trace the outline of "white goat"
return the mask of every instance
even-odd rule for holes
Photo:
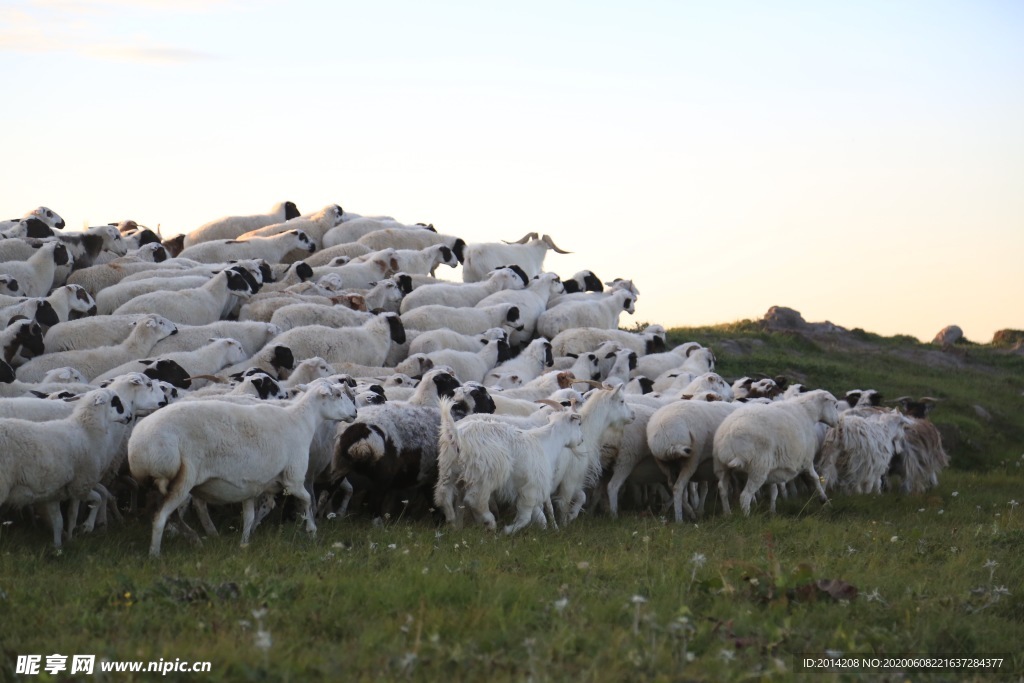
[[[544,426],[531,429],[521,429],[506,423],[490,421],[471,422],[464,425],[455,422],[451,414],[452,402],[445,398],[440,405],[441,423],[438,450],[439,477],[433,498],[451,524],[456,524],[455,508],[457,489],[461,489],[462,499],[477,519],[491,530],[496,530],[496,520],[490,509],[491,499],[495,494],[509,503],[514,499],[517,512],[515,521],[503,529],[507,535],[526,527],[532,521],[546,528],[545,511],[554,523],[551,497],[555,462],[565,448],[577,450],[584,441],[580,415],[570,411],[555,411]]]
[[[519,265],[530,279],[541,273],[545,255],[549,249],[561,254],[571,253],[558,248],[549,235],[538,237],[537,233],[529,233],[518,241],[513,243],[472,243],[465,246],[464,253],[463,278],[464,282],[475,282],[485,279],[491,271],[502,266]]]

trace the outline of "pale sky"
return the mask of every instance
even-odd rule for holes
[[[641,290],[636,316],[620,323],[657,322],[670,327],[759,318],[772,304],[797,308],[806,319],[929,340],[944,325],[959,324],[971,341],[988,342],[996,329],[1024,326],[1024,5],[1013,1],[723,2],[360,2],[168,0],[0,0],[0,83],[6,99],[0,110],[0,218],[17,217],[41,204],[58,211],[73,228],[130,218],[173,235],[223,215],[259,213],[288,198],[308,213],[335,202],[352,212],[426,222],[468,241],[516,240],[530,230],[549,234],[573,255],[549,254],[546,267],[566,276],[587,267],[606,279],[631,276]]]

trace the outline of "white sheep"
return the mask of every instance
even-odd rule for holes
[[[394,270],[410,274],[429,275],[433,276],[437,268],[442,265],[454,268],[459,265],[459,261],[449,247],[444,244],[437,244],[419,250],[411,249],[396,249],[392,251],[391,256],[398,267]],[[352,262],[356,263],[373,258],[374,252],[361,256],[355,257]]]
[[[522,329],[518,306],[503,304],[478,308],[454,308],[444,305],[437,304],[419,307],[402,314],[401,318],[405,327],[422,331],[427,331],[445,328],[463,334],[479,334],[493,327],[500,327],[510,332]]]
[[[481,381],[486,386],[496,386],[503,375],[517,375],[522,383],[535,379],[552,367],[554,360],[552,355],[551,344],[546,339],[540,338],[533,341],[514,358],[504,361],[487,373]]]
[[[368,233],[358,239],[356,242],[374,251],[388,248],[401,249],[423,249],[438,244],[444,244],[451,249],[461,264],[464,260],[464,249],[466,245],[462,239],[454,236],[436,233],[433,229],[411,230],[403,228],[387,228]]]
[[[341,224],[343,219],[344,211],[339,205],[327,205],[319,211],[308,216],[301,216],[279,223],[252,230],[239,236],[239,240],[247,240],[258,237],[266,237],[297,229],[305,233],[317,248],[321,246],[324,235],[331,229]]]
[[[633,374],[634,377],[643,376],[654,379],[666,372],[679,368],[686,360],[688,353],[702,347],[698,342],[685,342],[668,351],[639,354],[637,366]]]
[[[351,289],[364,289],[370,287],[372,283],[391,276],[400,270],[394,249],[386,249],[368,256],[366,260],[355,262],[346,262],[341,265],[333,265],[321,266],[314,268],[313,280],[317,282],[328,276],[338,276],[345,287]]]
[[[558,248],[549,235],[538,237],[537,233],[529,233],[518,241],[513,243],[473,243],[465,245],[463,263],[463,282],[475,282],[485,279],[491,271],[502,266],[518,265],[531,278],[541,273],[545,255],[549,249],[561,254],[571,253]]]
[[[501,422],[473,422],[460,426],[451,415],[451,400],[442,400],[440,409],[441,419],[438,452],[439,475],[434,498],[450,523],[455,524],[456,487],[461,488],[461,498],[477,519],[491,530],[496,530],[496,520],[490,509],[491,498],[495,495],[515,504],[517,512],[514,522],[504,528],[506,534],[514,533],[534,522],[546,528],[545,510],[554,522],[551,498],[555,462],[565,448],[578,450],[584,439],[580,415],[571,411],[554,412],[545,426],[524,430]]]
[[[68,418],[37,423],[19,419],[0,419],[0,439],[5,445],[0,451],[0,505],[7,504],[17,507],[33,504],[42,504],[52,529],[54,546],[59,549],[62,543],[63,519],[59,502],[75,497],[88,498],[102,475],[103,465],[99,456],[108,440],[109,427],[116,422],[128,423],[133,418],[115,392],[98,388],[81,399]]]
[[[477,350],[490,339],[503,339],[508,341],[508,333],[500,327],[493,327],[479,334],[464,335],[445,328],[421,332],[409,329],[406,330],[409,341],[409,353],[429,353],[436,350],[447,349],[462,351],[473,351]]]
[[[173,292],[161,291],[141,295],[124,304],[114,311],[113,315],[121,315],[133,313],[157,313],[175,322],[193,325],[202,325],[209,324],[221,319],[226,310],[230,310],[235,298],[249,298],[251,291],[249,285],[243,276],[232,270],[223,270],[202,286]]]
[[[249,356],[256,354],[272,339],[283,331],[279,326],[265,322],[225,320],[199,326],[177,325],[178,333],[160,341],[151,351],[151,356],[159,356],[194,349],[205,343],[211,338],[223,338],[228,337],[238,340]]]
[[[835,398],[825,390],[814,390],[789,400],[764,404],[747,404],[724,419],[715,434],[713,445],[713,462],[724,512],[729,515],[730,475],[734,472],[745,472],[748,480],[740,496],[740,507],[748,516],[753,497],[763,484],[784,484],[803,472],[812,478],[820,499],[826,503],[827,497],[813,463],[818,444],[815,425],[818,421],[835,427],[838,419]],[[774,514],[777,489],[774,485],[771,489],[771,510]]]
[[[282,223],[298,217],[300,213],[293,202],[285,201],[275,205],[268,213],[244,216],[229,216],[213,220],[186,234],[183,242],[186,248],[202,242],[220,239],[234,239],[247,232],[270,225]]]
[[[362,237],[372,232],[385,229],[408,230],[423,230],[432,231],[433,227],[421,223],[413,225],[405,225],[390,219],[385,219],[365,217],[360,217],[345,221],[340,225],[333,228],[324,235],[323,242],[324,249],[339,245],[354,243]]]
[[[527,281],[520,272],[510,268],[497,268],[481,281],[470,283],[443,283],[415,289],[403,299],[401,310],[403,314],[423,306],[434,305],[443,305],[454,308],[475,306],[483,299],[489,295],[505,289],[522,289],[527,285]]]
[[[264,237],[253,237],[246,240],[218,240],[206,241],[184,249],[177,258],[197,260],[202,263],[222,263],[233,260],[244,259],[261,259],[271,262],[280,262],[285,255],[295,250],[307,253],[315,252],[317,245],[303,230],[291,230]]]
[[[69,251],[65,245],[59,242],[47,242],[38,248],[30,259],[23,261],[7,261],[0,264],[0,271],[16,279],[25,295],[31,297],[45,297],[54,286],[58,286],[63,283],[56,281],[58,273],[58,267],[73,264]]]
[[[152,359],[133,359],[95,377],[93,381],[98,383],[131,372],[144,372],[149,365],[156,360],[172,360],[184,368],[191,378],[203,375],[213,375],[223,368],[242,362],[250,357],[240,342],[231,338],[210,338],[208,343],[193,350],[154,355]],[[198,388],[202,385],[193,381],[192,388]]]
[[[310,325],[321,325],[338,328],[359,326],[374,318],[374,314],[364,311],[357,311],[342,305],[326,305],[315,303],[304,303],[296,300],[292,301],[274,310],[270,318],[270,323],[279,327],[283,330],[299,328]]]
[[[10,275],[4,274],[0,274],[0,296],[23,297],[24,293],[16,278]]]
[[[167,518],[193,495],[209,503],[243,503],[242,545],[248,544],[255,516],[255,499],[265,492],[281,490],[298,498],[307,533],[315,533],[316,526],[310,511],[311,500],[304,487],[309,447],[318,426],[326,420],[350,421],[357,415],[350,388],[321,379],[312,383],[300,397],[283,405],[268,403],[241,405],[218,401],[186,402],[173,404],[140,421],[128,442],[128,460],[132,475],[139,481],[154,480],[165,498],[154,519],[150,556],[158,556]]]
[[[346,244],[340,244],[330,247],[326,247],[303,259],[310,267],[315,267],[328,265],[335,262],[340,263],[339,259],[348,259],[347,263],[358,257],[372,253],[372,250],[366,246],[355,243],[350,243]]]
[[[144,318],[146,314],[141,313],[120,316],[106,315],[88,317],[56,324],[44,332],[44,344],[48,352],[52,352],[94,348],[119,344],[127,338],[138,321]]]
[[[346,362],[367,365],[382,365],[392,343],[405,343],[404,328],[400,317],[393,313],[384,313],[369,320],[361,326],[336,329],[322,325],[313,325],[287,330],[274,339],[273,343],[287,345],[298,358],[321,357],[333,364]]]
[[[829,486],[833,482],[828,475],[834,470],[835,482],[844,493],[882,493],[882,479],[887,474],[894,459],[903,455],[904,429],[909,420],[897,411],[884,410],[869,416],[861,416],[848,411],[840,413],[838,423],[830,432],[834,439],[827,435],[822,450],[821,473]]]
[[[173,322],[158,315],[148,315],[137,323],[127,338],[118,345],[50,353],[35,358],[19,368],[17,373],[20,380],[27,382],[39,381],[49,371],[55,368],[69,366],[77,369],[85,376],[91,379],[121,364],[147,355],[159,340],[176,332],[176,328]]]
[[[618,289],[610,292],[601,301],[567,302],[553,306],[540,315],[537,322],[537,333],[553,340],[560,332],[579,327],[592,327],[613,330],[619,327],[619,315],[623,310],[633,315],[635,296],[626,290]]]
[[[542,273],[530,280],[525,289],[512,288],[500,290],[485,297],[475,305],[480,307],[506,303],[516,305],[520,310],[521,320],[524,327],[523,331],[515,333],[510,340],[511,345],[520,346],[528,343],[536,334],[537,320],[547,308],[550,298],[564,291],[564,287],[558,276],[553,273]]]
[[[462,382],[482,382],[484,377],[498,364],[509,359],[509,351],[508,344],[502,339],[490,339],[478,351],[459,351],[447,349],[438,350],[426,354],[435,366],[446,365],[453,368],[455,376]]]
[[[47,226],[53,229],[59,230],[63,229],[66,225],[65,221],[55,212],[45,206],[40,206],[26,213],[19,219],[0,221],[0,231],[6,230],[21,221],[32,219],[38,220]]]
[[[647,442],[652,455],[666,473],[672,489],[676,522],[684,521],[684,512],[691,519],[696,519],[697,515],[684,496],[689,483],[694,480],[703,464],[705,483],[714,481],[712,469],[714,435],[722,421],[743,404],[720,401],[703,401],[690,400],[672,402],[657,409],[647,423]]]

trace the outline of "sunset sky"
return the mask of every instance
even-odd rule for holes
[[[997,328],[1024,328],[1024,4],[1007,0],[833,3],[809,2],[359,2],[168,0],[7,0],[0,4],[0,78],[6,98],[1,110],[0,218],[16,217],[39,205],[51,207],[75,228],[130,218],[169,234],[188,231],[219,215],[259,213],[288,198],[308,213],[334,202],[353,212],[427,222],[469,241],[515,240],[530,230],[549,234],[573,255],[549,255],[545,266],[565,276],[587,267],[606,279],[631,276],[641,290],[636,316],[620,320],[695,326],[758,317],[774,304],[797,308],[807,320],[929,339],[946,324],[959,324],[971,341],[988,342]]]

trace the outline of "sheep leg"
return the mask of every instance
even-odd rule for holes
[[[180,505],[176,511],[178,520],[182,531],[193,546],[201,546],[202,542],[198,534],[188,523],[185,517],[191,501],[191,496],[187,500]]]
[[[354,488],[347,478],[344,478],[338,487],[343,491],[343,497],[341,503],[336,511],[337,515],[342,517],[345,516],[354,492]]]
[[[250,498],[242,501],[242,530],[241,547],[247,547],[249,544],[249,539],[255,524],[255,498]]]
[[[572,498],[572,503],[568,515],[568,522],[576,519],[586,502],[587,498],[586,494],[582,489],[577,491]]]
[[[823,504],[827,504],[829,500],[822,483],[821,480],[812,463],[810,463],[805,471],[813,479],[814,485],[818,494],[819,498]]]
[[[550,496],[546,498],[544,505],[544,512],[553,529],[558,530],[558,527],[552,502]]]
[[[778,496],[780,488],[783,488],[783,498],[786,499],[784,484],[770,484],[770,515],[776,515],[776,500]]]
[[[760,488],[763,486],[767,478],[767,473],[758,470],[754,470],[748,473],[748,479],[744,488],[740,495],[740,504],[745,516],[749,516],[751,504]]]
[[[678,477],[673,486],[672,493],[676,522],[682,522],[683,518],[684,511],[689,518],[696,520],[697,516],[690,504],[686,499],[688,485],[698,466],[697,457],[689,457],[682,465]]]
[[[169,516],[188,500],[191,484],[186,467],[184,465],[171,483],[166,496],[154,519],[150,550],[150,557],[159,557],[162,537]]]
[[[496,518],[489,508],[490,500],[490,493],[481,491],[475,488],[471,488],[466,491],[464,499],[465,503],[473,513],[477,521],[485,525],[490,531],[496,531]]]
[[[78,497],[69,499],[67,517],[64,521],[66,538],[70,541],[73,536],[73,530],[78,518],[80,503],[80,499]]]
[[[731,510],[729,502],[729,498],[731,497],[730,476],[730,472],[726,470],[719,473],[718,486],[719,493],[724,515],[729,516],[731,515]]]
[[[613,519],[618,517],[618,499],[620,488],[626,481],[631,473],[635,463],[616,460],[613,470],[612,476],[607,485],[607,492],[609,504],[609,511]]]
[[[317,529],[313,514],[311,495],[301,484],[301,479],[299,485],[295,487],[295,481],[290,488],[286,483],[285,493],[298,499],[300,507],[300,516],[305,519],[305,529],[308,534],[312,535],[316,534]]]
[[[45,513],[50,523],[53,534],[54,548],[60,551],[62,543],[62,535],[64,531],[64,523],[60,507],[60,503],[57,501],[46,502],[44,506]]]
[[[97,489],[93,489],[88,494],[86,500],[88,501],[89,513],[86,520],[81,527],[82,533],[91,533],[94,529],[98,515],[105,505],[105,502],[101,493]]]
[[[193,497],[192,502],[192,506],[205,532],[209,536],[219,536],[218,532],[210,517],[207,503],[203,500]]]
[[[517,516],[512,524],[504,528],[504,533],[508,535],[512,534],[528,526],[532,520],[537,506],[533,496],[525,495],[521,492],[517,501]]]

